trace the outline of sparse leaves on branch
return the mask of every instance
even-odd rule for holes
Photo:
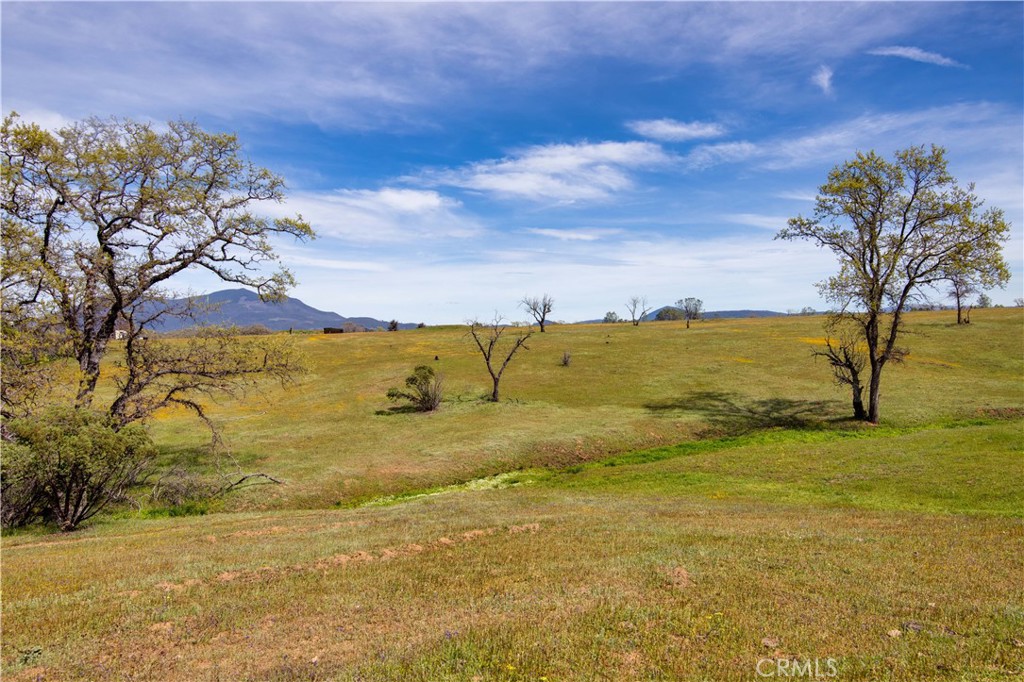
[[[263,379],[287,383],[306,371],[304,359],[288,335],[267,335],[240,337],[233,328],[210,327],[198,329],[195,334],[183,339],[148,338],[139,334],[128,334],[123,354],[115,357],[115,364],[124,369],[113,377],[118,393],[109,410],[111,417],[117,425],[122,425],[145,419],[160,409],[174,406],[188,409],[212,428],[203,400],[221,397],[243,397],[247,390],[257,388]]]
[[[691,328],[689,322],[700,319],[703,311],[703,303],[701,299],[691,297],[687,297],[676,302],[676,306],[682,313],[683,319],[685,319],[687,329]]]
[[[116,329],[127,324],[139,340],[160,316],[177,314],[163,307],[175,277],[187,270],[205,270],[221,280],[253,287],[265,300],[279,299],[293,282],[292,274],[279,265],[271,241],[274,237],[312,238],[312,229],[299,217],[269,220],[255,210],[259,203],[284,200],[283,179],[243,159],[241,145],[233,135],[208,133],[191,121],[172,121],[164,128],[125,119],[88,119],[51,133],[10,114],[3,121],[0,145],[3,167],[0,198],[3,210],[3,369],[5,376],[2,404],[4,416],[22,415],[45,400],[49,374],[67,367],[59,361],[70,358],[78,369],[74,405],[85,409],[93,404],[104,357]],[[119,419],[146,411],[121,407],[138,399],[134,381],[126,382],[111,411]],[[161,377],[171,376],[166,353],[161,361]],[[153,346],[144,362],[152,365]]]

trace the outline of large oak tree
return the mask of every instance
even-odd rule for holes
[[[258,204],[283,201],[284,183],[279,176],[246,160],[236,136],[205,132],[195,122],[173,121],[163,127],[125,119],[87,119],[51,133],[12,114],[5,117],[0,138],[0,201],[3,211],[2,276],[3,416],[24,415],[43,401],[54,384],[67,383],[68,377],[49,378],[68,366],[53,360],[70,357],[76,369],[71,403],[80,409],[92,407],[104,357],[117,329],[128,333],[123,359],[126,369],[118,378],[109,413],[120,424],[141,419],[157,408],[175,403],[198,408],[195,395],[228,388],[232,380],[264,372],[285,373],[291,358],[276,352],[256,352],[215,335],[175,349],[158,346],[145,332],[162,316],[190,312],[167,307],[174,278],[187,270],[206,270],[221,280],[255,288],[265,300],[279,298],[294,281],[291,274],[279,264],[271,241],[276,237],[311,238],[314,231],[300,217],[272,220],[258,214]]]
[[[1007,270],[1000,250],[1010,231],[1001,209],[984,208],[972,185],[962,188],[948,171],[944,148],[910,147],[896,153],[891,162],[873,152],[858,153],[854,159],[834,168],[819,190],[813,218],[794,217],[777,236],[782,239],[806,239],[831,250],[840,261],[839,273],[818,285],[824,297],[833,303],[838,311],[830,321],[830,329],[853,328],[858,338],[855,345],[848,336],[843,342],[828,346],[854,352],[862,342],[869,371],[867,421],[878,422],[880,411],[880,389],[883,370],[889,361],[899,361],[907,352],[898,345],[904,329],[904,312],[924,287],[931,287],[949,278],[951,272],[976,274]],[[836,353],[833,368],[859,360]]]

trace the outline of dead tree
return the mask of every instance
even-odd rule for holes
[[[516,333],[510,349],[504,355],[503,361],[498,348],[501,338],[510,329],[497,314],[492,322],[485,324],[475,320],[470,322],[470,335],[484,358],[489,373],[493,383],[493,388],[490,398],[492,402],[499,402],[499,386],[502,375],[516,353],[521,348],[530,350],[525,344],[527,340],[533,333],[532,327],[525,330],[521,329]]]
[[[849,386],[852,394],[852,403],[855,419],[866,420],[869,416],[862,399],[864,387],[862,379],[864,369],[868,364],[869,359],[867,345],[861,340],[856,328],[848,324],[842,326],[846,320],[840,316],[832,318],[826,328],[825,351],[813,351],[812,355],[823,357],[828,361],[832,369],[835,382],[838,386]],[[890,359],[895,363],[902,363],[909,351],[905,348],[895,347]]]
[[[836,339],[829,336],[825,338],[826,350],[822,351],[813,351],[813,355],[817,357],[824,357],[830,364],[836,384],[840,386],[846,385],[851,388],[854,419],[864,420],[868,417],[863,402],[863,385],[861,381],[861,374],[867,362],[867,358],[864,352],[858,348],[856,337],[850,334],[845,334]]]
[[[553,305],[553,299],[549,294],[545,294],[541,297],[532,297],[526,296],[520,301],[520,305],[532,316],[537,323],[542,333],[545,331],[545,326],[547,323],[547,316],[551,313]]]
[[[627,301],[626,306],[631,316],[631,321],[634,326],[639,326],[640,322],[644,319],[651,310],[646,297],[633,296]]]

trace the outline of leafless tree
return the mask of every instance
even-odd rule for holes
[[[646,297],[632,296],[627,301],[626,306],[631,316],[631,321],[634,326],[639,326],[640,323],[651,310]]]
[[[530,350],[525,344],[527,340],[533,333],[532,327],[526,328],[508,327],[500,315],[496,315],[491,323],[482,323],[476,320],[470,321],[470,335],[484,358],[485,362],[493,383],[493,388],[490,399],[493,403],[499,401],[499,386],[502,375],[516,353],[521,348]],[[504,353],[499,350],[499,342],[510,329],[517,329],[510,341],[511,345]]]
[[[553,299],[548,293],[540,297],[535,297],[526,296],[520,301],[520,305],[531,315],[538,325],[542,334],[545,330],[547,322],[547,316],[551,313],[553,305]]]
[[[863,402],[863,387],[861,376],[867,361],[866,353],[860,346],[856,330],[842,329],[838,326],[842,322],[834,321],[825,340],[826,351],[813,351],[814,356],[823,357],[828,361],[833,371],[833,376],[837,385],[850,387],[852,395],[852,405],[855,419],[865,420],[867,415]]]

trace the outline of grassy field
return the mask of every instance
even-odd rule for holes
[[[3,669],[5,680],[748,680],[796,677],[845,680],[1018,680],[1024,671],[1024,315],[1021,310],[976,311],[970,327],[950,326],[949,313],[914,313],[906,365],[886,369],[881,426],[867,427],[848,422],[848,396],[829,384],[827,367],[809,356],[821,339],[821,318],[705,322],[688,331],[676,324],[550,327],[509,368],[500,405],[481,401],[489,380],[462,329],[424,329],[399,333],[301,337],[312,371],[297,384],[215,409],[235,456],[247,470],[263,470],[288,482],[235,493],[205,516],[157,518],[122,512],[67,536],[25,531],[3,537]],[[422,362],[445,372],[449,398],[437,414],[393,413],[383,394]],[[205,434],[182,415],[167,415],[153,425],[166,459],[203,462]]]

